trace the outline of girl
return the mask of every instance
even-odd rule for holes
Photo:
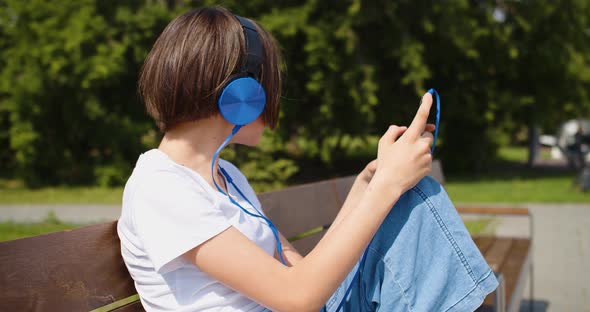
[[[379,141],[377,156],[358,176],[333,224],[315,248],[303,258],[262,214],[262,208],[247,180],[233,164],[217,157],[219,150],[228,143],[256,146],[265,127],[275,128],[278,119],[281,84],[278,49],[270,34],[253,22],[234,15],[222,8],[203,8],[186,13],[171,22],[156,41],[143,66],[138,88],[148,111],[164,135],[159,147],[141,155],[125,187],[122,213],[118,225],[122,254],[146,311],[285,311],[335,311],[340,308],[349,311],[473,311],[498,284],[472,240],[443,189],[427,175],[431,169],[432,158],[430,151],[434,126],[425,124],[433,98],[427,93],[410,127],[391,126]]]

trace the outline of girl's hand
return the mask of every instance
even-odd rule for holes
[[[368,184],[372,179],[375,173],[377,166],[377,160],[375,159],[368,163],[364,169],[363,169],[359,175],[360,180],[363,182]]]
[[[395,196],[392,190],[396,188],[400,195],[415,185],[421,179],[431,171],[432,163],[431,146],[433,142],[433,134],[425,130],[430,130],[434,127],[427,127],[426,123],[432,103],[432,96],[427,92],[423,97],[422,102],[414,119],[409,127],[390,126],[386,133],[379,140],[377,157],[374,174],[370,175],[371,168],[365,168],[372,184],[378,189]]]
[[[378,162],[377,159],[375,159],[368,163],[364,169],[363,169],[359,175],[360,178],[362,182],[364,182],[368,184],[372,179],[376,171]],[[430,132],[430,133],[434,132],[435,128],[435,124],[426,124],[425,131],[426,132]],[[400,127],[400,131],[403,133],[408,128],[406,127]]]

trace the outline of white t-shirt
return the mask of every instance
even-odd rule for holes
[[[198,173],[173,161],[163,152],[157,149],[152,149],[139,157],[135,168],[124,189],[122,211],[117,227],[123,259],[134,281],[143,306],[148,311],[263,311],[263,307],[257,303],[220,283],[180,256],[223,231],[232,225],[272,256],[275,249],[275,239],[272,232],[264,220],[249,216],[238,207],[231,203],[227,197],[211,187]],[[226,170],[243,193],[261,211],[260,203],[245,177],[235,166],[220,158],[219,165]],[[228,184],[229,194],[245,208],[255,213],[251,206]]]

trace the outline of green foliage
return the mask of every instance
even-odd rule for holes
[[[138,139],[152,127],[135,96],[136,75],[150,43],[172,14],[166,7],[153,4],[138,5],[136,1],[120,1],[115,5],[88,1],[6,1],[0,12],[3,33],[0,40],[5,48],[2,53],[3,66],[0,72],[0,112],[8,123],[0,137],[7,138],[7,148],[0,151],[1,157],[10,159],[11,169],[31,185],[43,183],[88,183],[98,178],[107,185],[113,180],[113,173],[105,172],[105,168],[113,168],[113,163],[126,174],[137,157],[137,152],[145,148]]]
[[[266,131],[256,149],[248,148],[241,146],[234,146],[227,148],[221,153],[221,157],[224,159],[240,165],[240,169],[249,180],[252,186],[256,192],[263,192],[277,189],[285,185],[285,181],[299,170],[294,160],[283,157],[275,153],[284,149],[282,142],[278,141],[276,136],[274,136],[268,131]]]
[[[371,136],[380,136],[389,124],[408,124],[416,110],[419,98],[430,86],[438,89],[442,97],[442,116],[438,154],[444,161],[448,171],[470,171],[482,169],[493,160],[498,147],[509,142],[510,135],[533,123],[541,124],[550,132],[563,120],[576,116],[588,116],[590,109],[588,94],[589,25],[590,7],[586,1],[573,0],[548,3],[526,1],[501,4],[489,1],[351,1],[307,1],[301,5],[276,8],[258,17],[262,24],[272,31],[284,48],[289,72],[279,134],[282,140],[293,143],[292,155],[310,159],[319,158],[328,167],[341,163],[340,159],[350,157],[350,150],[370,147],[352,144]],[[493,18],[494,10],[506,13],[504,20]],[[370,153],[356,152],[374,158],[374,149]],[[538,49],[540,43],[545,47],[540,54]]]
[[[494,158],[497,148],[532,121],[551,131],[563,119],[590,114],[590,24],[590,3],[584,0],[534,1],[395,1],[375,0],[317,1],[191,1],[5,0],[0,8],[0,145],[0,176],[24,178],[28,185],[97,183],[106,186],[124,183],[140,152],[157,145],[156,129],[136,96],[136,81],[141,64],[159,33],[173,17],[193,7],[221,4],[238,14],[254,18],[273,33],[282,47],[286,65],[286,81],[279,129],[274,134],[266,133],[258,151],[237,147],[224,155],[241,167],[259,190],[278,187],[290,178],[309,174],[342,173],[354,167],[359,169],[376,154],[376,140],[390,124],[408,124],[416,110],[420,95],[432,86],[442,95],[442,117],[437,157],[443,157],[446,171],[482,169]],[[494,19],[494,10],[505,13],[505,19]]]

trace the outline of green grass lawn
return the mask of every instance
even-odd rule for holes
[[[445,186],[454,202],[503,203],[590,203],[590,192],[586,193],[580,192],[574,188],[573,183],[575,176],[575,172],[564,170],[529,169],[522,165],[527,158],[526,147],[506,147],[499,150],[500,162],[496,169],[489,169],[486,173],[478,175],[448,176]],[[47,187],[33,190],[25,188],[18,183],[12,181],[0,180],[0,204],[56,204],[60,203],[79,204],[121,204],[123,187],[108,188],[92,187]],[[548,150],[541,151],[541,159],[548,157]]]
[[[527,152],[525,147],[506,147],[500,149],[498,162],[481,174],[475,175],[451,176],[446,179],[445,188],[454,202],[463,203],[574,203],[590,203],[590,192],[583,193],[577,189],[574,183],[577,172],[565,168],[545,167],[538,166],[533,168],[526,167]],[[549,151],[545,149],[540,152],[540,159],[549,159]]]
[[[498,152],[498,157],[500,160],[512,162],[523,162],[527,161],[528,157],[528,152],[527,148],[519,146],[506,146],[500,148]],[[551,159],[550,148],[545,147],[540,149],[539,154],[539,158],[542,160],[547,160]]]
[[[64,223],[56,219],[54,216],[50,215],[43,222],[37,223],[20,223],[8,222],[0,223],[0,241],[7,241],[27,237],[44,234],[76,228],[85,225],[81,225],[66,223]],[[490,219],[480,219],[478,220],[470,220],[465,222],[466,227],[472,235],[480,233],[485,229],[490,222]]]
[[[492,219],[488,217],[484,217],[479,219],[464,221],[464,223],[467,229],[471,235],[476,235],[480,234],[485,231],[492,221]]]
[[[590,193],[583,193],[575,189],[573,185],[573,175],[571,176],[535,177],[525,176],[502,179],[498,178],[472,179],[456,179],[450,178],[445,185],[447,191],[454,202],[463,203],[572,203],[590,203]]]
[[[590,193],[581,193],[573,187],[575,172],[564,170],[529,169],[522,165],[527,157],[526,149],[521,147],[506,147],[499,151],[500,165],[480,175],[448,176],[445,186],[452,200],[458,203],[533,203],[590,203]],[[0,204],[57,204],[61,203],[78,204],[121,204],[123,187],[108,188],[90,187],[47,187],[33,190],[25,188],[17,182],[5,180],[0,180]],[[0,241],[4,241],[79,227],[80,225],[64,223],[50,215],[43,223],[26,224],[9,222],[0,223]],[[487,227],[490,219],[466,220],[467,229],[473,234],[479,233]],[[548,159],[548,151],[541,151],[541,159]]]
[[[60,221],[53,215],[49,215],[43,222],[37,223],[26,223],[4,222],[0,223],[0,241],[5,241],[32,236],[38,235],[70,229],[82,226],[82,225],[66,223]]]
[[[489,175],[481,177],[448,177],[445,188],[454,202],[506,203],[590,203],[590,193],[581,193],[573,187],[574,174],[568,174],[549,176],[533,176],[524,174],[520,176],[504,177]],[[0,204],[112,204],[116,205],[121,203],[123,188],[67,188],[44,188],[36,190],[18,189],[0,189]]]

